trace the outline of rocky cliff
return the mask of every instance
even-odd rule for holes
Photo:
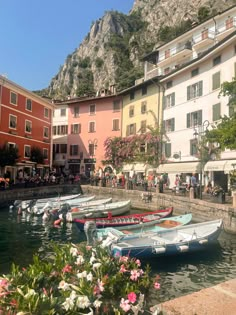
[[[114,84],[119,91],[133,85],[135,80],[142,76],[143,66],[140,60],[142,56],[151,51],[164,41],[167,41],[189,28],[195,23],[199,23],[210,16],[235,4],[236,0],[139,0],[135,0],[133,7],[129,14],[125,15],[116,11],[106,12],[103,17],[96,21],[92,26],[86,37],[76,50],[69,55],[57,74],[51,81],[49,87],[38,93],[59,99],[64,99],[69,96],[73,96],[93,95],[103,88],[109,89]]]

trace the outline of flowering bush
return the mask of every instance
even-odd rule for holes
[[[85,314],[89,315],[98,314],[136,314],[143,313],[144,301],[144,293],[145,295],[153,284],[155,288],[159,290],[160,286],[157,278],[154,282],[149,278],[150,269],[148,266],[144,272],[139,260],[126,257],[120,257],[114,258],[109,255],[107,250],[98,246],[93,248],[84,244],[77,245],[58,245],[51,243],[52,248],[51,254],[41,259],[38,255],[34,255],[33,262],[27,269],[21,269],[13,264],[11,274],[0,278],[0,315],[62,315]]]

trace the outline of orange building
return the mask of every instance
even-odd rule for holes
[[[21,170],[31,176],[33,172],[38,172],[41,176],[51,166],[52,146],[52,112],[54,105],[42,98],[18,85],[4,77],[0,75],[0,146],[6,144],[10,147],[17,147],[20,157],[15,166],[5,166],[0,172],[2,175],[8,171],[10,173],[11,179],[15,180],[19,171]],[[44,163],[40,165],[31,160],[31,152],[32,148],[39,148],[43,154],[44,158]]]
[[[105,167],[102,162],[105,158],[104,141],[109,137],[116,137],[121,136],[121,124],[122,100],[120,96],[114,95],[106,95],[104,90],[99,97],[71,99],[65,102],[68,107],[68,127],[67,150],[67,156],[66,167],[72,174],[80,173],[84,173],[88,175],[92,171],[105,170]]]

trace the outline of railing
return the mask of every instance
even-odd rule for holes
[[[210,30],[206,31],[208,32],[202,32],[202,33],[198,35],[193,38],[193,44],[196,44],[203,41],[207,39],[211,39],[214,40],[215,36],[215,32]]]
[[[218,35],[219,35],[228,30],[230,30],[236,27],[236,19],[235,17],[233,18],[228,20],[221,24],[217,25],[216,37]]]
[[[187,49],[188,50],[192,50],[192,43],[189,41],[187,42],[183,45],[179,46],[178,45],[174,48],[171,49],[168,54],[164,53],[165,54],[160,55],[158,62],[164,61],[165,60],[176,55],[181,52]]]

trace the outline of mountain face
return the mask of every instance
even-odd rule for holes
[[[143,76],[143,65],[141,61],[141,57],[150,52],[164,42],[166,42],[179,35],[196,23],[201,22],[218,12],[222,11],[235,4],[236,0],[139,0],[135,0],[132,10],[127,15],[114,11],[106,12],[103,17],[96,21],[83,41],[75,51],[68,55],[66,61],[57,74],[51,81],[49,87],[41,91],[35,91],[40,94],[57,99],[64,99],[69,96],[72,97],[98,94],[101,89],[108,89],[115,84],[117,90],[122,90],[134,85],[135,80]]]

